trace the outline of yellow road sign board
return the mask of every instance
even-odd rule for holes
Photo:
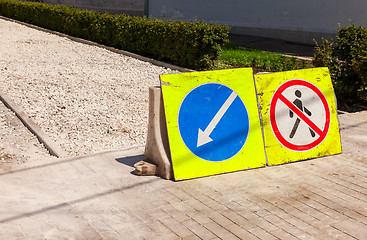
[[[262,167],[266,162],[260,123],[255,87],[253,79],[253,73],[251,68],[237,69],[162,75],[161,82],[167,126],[174,176],[176,180],[200,177],[246,169]]]
[[[341,145],[334,93],[330,76],[327,68],[316,68],[311,69],[255,75],[255,81],[258,93],[263,125],[265,148],[269,165],[275,165],[318,157],[341,153]]]

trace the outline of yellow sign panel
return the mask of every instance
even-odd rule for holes
[[[162,75],[161,82],[167,126],[174,176],[176,180],[200,177],[246,169],[262,167],[266,162],[259,117],[256,93],[253,78],[252,68],[237,69]]]
[[[313,69],[255,75],[255,81],[257,88],[263,123],[264,138],[268,164],[275,165],[318,157],[341,153],[341,145],[334,93],[330,76],[327,68],[317,68]]]

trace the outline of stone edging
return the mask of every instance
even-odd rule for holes
[[[50,154],[59,158],[62,158],[67,157],[67,153],[61,149],[61,147],[57,144],[50,138],[48,136],[37,124],[33,122],[33,120],[29,118],[19,106],[18,106],[8,97],[0,90],[0,99],[8,108],[12,110],[21,121],[39,140],[45,147],[49,152]]]

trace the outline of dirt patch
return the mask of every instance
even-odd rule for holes
[[[12,170],[12,165],[14,161],[15,158],[16,160],[16,156],[14,155],[4,153],[0,152],[0,169],[1,171],[5,171],[7,172]]]

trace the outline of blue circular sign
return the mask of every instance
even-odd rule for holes
[[[179,109],[178,122],[179,131],[182,139],[188,149],[199,158],[210,161],[217,162],[227,160],[236,155],[243,147],[247,139],[249,131],[249,119],[248,112],[243,102],[236,92],[223,84],[215,83],[208,83],[199,86],[190,91],[183,100]]]

